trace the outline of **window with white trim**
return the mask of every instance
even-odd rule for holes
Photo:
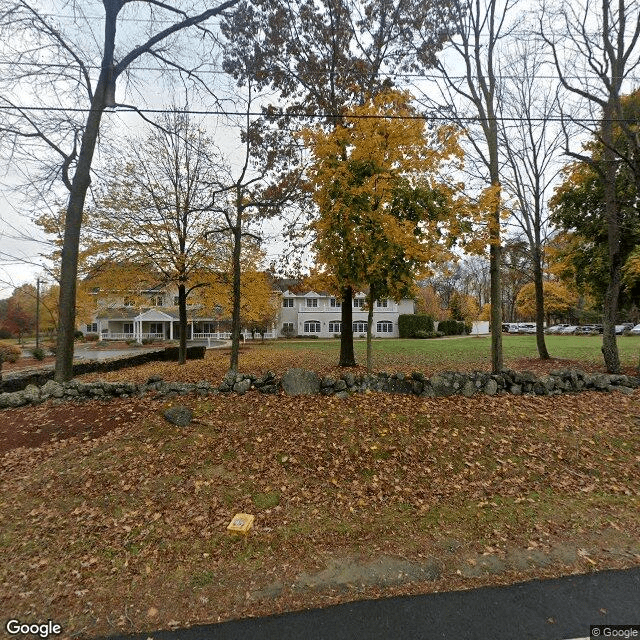
[[[382,300],[377,300],[376,303],[376,307],[379,308],[388,308],[388,300],[386,299]]]
[[[163,323],[159,322],[161,323],[150,323],[149,327],[149,332],[152,333],[163,334],[164,330]]]
[[[353,307],[356,308],[364,308],[365,304],[365,298],[354,298],[353,301]]]
[[[124,306],[131,307],[135,306],[135,300],[131,297],[125,297],[124,300]]]
[[[306,307],[313,308],[317,308],[318,306],[318,299],[316,298],[307,298],[306,301]]]
[[[353,325],[353,332],[356,333],[366,333],[367,331],[367,322],[363,321],[354,321],[352,327]]]
[[[294,306],[294,299],[292,298],[283,298],[283,304],[282,306],[286,308],[293,308]]]
[[[293,333],[294,331],[294,323],[292,322],[284,322],[282,326],[282,332],[287,333]]]
[[[333,296],[330,300],[330,307],[333,308],[341,308],[341,301],[338,299],[334,297]]]
[[[123,333],[128,334],[133,334],[134,332],[134,324],[132,323],[123,323]]]
[[[164,298],[161,296],[152,296],[150,300],[151,306],[164,306]]]
[[[328,329],[329,333],[338,334],[336,333],[341,333],[341,321],[331,321],[333,322],[329,322]]]
[[[320,333],[321,329],[321,325],[319,321],[312,320],[310,321],[305,321],[304,326],[304,333]]]
[[[174,306],[178,306],[179,304],[179,296],[174,296],[173,300],[173,304]]]
[[[376,332],[379,333],[392,333],[393,331],[393,323],[389,321],[378,321],[376,327]]]
[[[97,323],[87,323],[86,326],[86,332],[89,333],[97,333],[98,329],[98,327]]]

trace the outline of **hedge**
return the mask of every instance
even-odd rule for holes
[[[417,332],[428,333],[434,333],[434,321],[431,316],[424,314],[403,314],[398,317],[398,322],[399,338],[413,338],[417,337]]]
[[[451,320],[445,320],[438,323],[438,331],[446,335],[461,335],[466,332],[468,333],[466,325],[463,321]]]

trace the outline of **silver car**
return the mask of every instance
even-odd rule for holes
[[[564,335],[571,334],[575,333],[575,332],[578,327],[577,325],[569,325],[560,330],[559,333]]]

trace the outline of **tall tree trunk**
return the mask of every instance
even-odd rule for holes
[[[99,131],[101,118],[104,107],[104,95],[105,83],[102,79],[103,72],[95,94],[82,138],[81,148],[73,181],[65,218],[63,248],[61,255],[60,288],[59,295],[59,317],[54,380],[61,382],[69,380],[73,377],[73,362],[76,309],[76,297],[80,232],[86,194],[90,184],[90,169]]]
[[[502,332],[502,283],[501,278],[502,256],[501,233],[501,189],[498,150],[498,135],[497,122],[493,100],[493,91],[487,98],[488,121],[483,126],[489,153],[489,176],[492,188],[496,191],[494,195],[496,201],[491,211],[488,223],[490,264],[490,298],[491,308],[490,319],[492,372],[496,374],[500,373],[503,367]],[[492,67],[490,71],[491,85],[494,84]]]
[[[495,375],[503,369],[502,336],[502,302],[501,269],[502,253],[500,227],[500,203],[499,200],[491,214],[489,225],[490,260],[490,297],[491,309],[490,320],[491,342],[491,355],[492,371]],[[499,181],[496,177],[492,184],[499,185]],[[496,174],[497,172],[497,160],[496,162]]]
[[[544,328],[544,320],[545,316],[544,309],[544,301],[543,276],[541,262],[540,247],[539,242],[533,251],[534,283],[535,295],[536,317],[536,340],[538,352],[540,359],[549,359],[549,354],[546,346]]]
[[[117,15],[121,7],[121,3],[105,2],[105,46],[100,75],[94,93],[82,138],[65,218],[65,227],[61,259],[59,305],[59,317],[54,378],[59,382],[70,380],[73,376],[73,361],[76,312],[76,288],[78,269],[79,243],[85,199],[91,181],[90,172],[93,157],[99,133],[101,119],[106,103],[107,91],[113,88],[110,82],[113,66]]]
[[[372,334],[373,312],[373,307],[375,296],[373,287],[370,287],[370,291],[367,300],[368,307],[367,326],[366,356],[366,365],[368,374],[372,372]]]
[[[615,113],[611,99],[605,107],[603,115],[602,134],[604,149],[603,153],[604,169],[604,185],[605,206],[608,240],[609,266],[609,279],[604,297],[603,314],[603,336],[602,351],[607,371],[616,374],[620,372],[620,363],[615,331],[615,326],[621,282],[621,267],[619,213],[619,208],[616,185],[617,169],[616,155],[613,149],[613,124],[612,119]]]
[[[351,286],[347,286],[342,289],[342,297],[341,320],[342,321],[340,351],[339,366],[344,367],[355,367],[356,363],[353,344],[353,330],[352,319],[353,291]]]
[[[180,282],[178,286],[178,300],[179,322],[179,354],[178,363],[181,365],[186,363],[186,351],[187,331],[186,286],[184,282]]]
[[[236,226],[232,229],[233,237],[233,297],[232,320],[232,340],[230,362],[230,371],[238,371],[241,319],[240,315],[241,309],[241,266],[240,262],[241,254],[241,212],[237,211]]]

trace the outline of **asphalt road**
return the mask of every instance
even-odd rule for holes
[[[535,581],[504,587],[489,587],[472,590],[364,601],[262,618],[252,618],[173,631],[159,631],[126,636],[111,636],[110,640],[396,640],[407,638],[413,640],[543,640],[590,639],[590,625],[640,625],[640,567],[622,571],[609,571],[542,581]]]

